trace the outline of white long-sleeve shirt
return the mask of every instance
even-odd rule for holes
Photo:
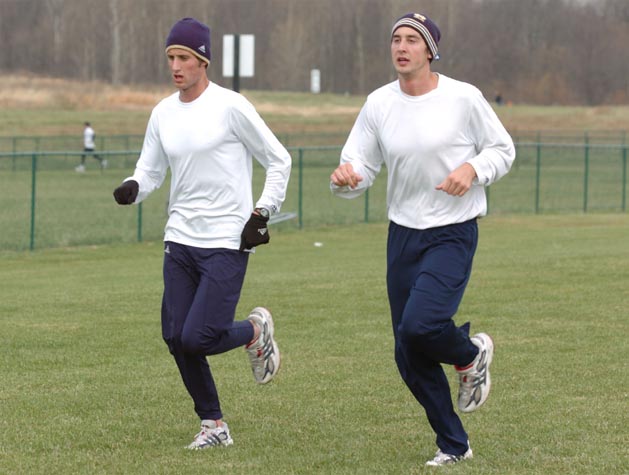
[[[239,249],[241,232],[253,209],[252,186],[252,156],[266,169],[265,185],[255,207],[265,207],[273,213],[279,210],[285,198],[291,165],[291,156],[273,134],[250,103],[240,94],[210,83],[206,90],[194,101],[187,103],[180,101],[178,92],[164,99],[153,109],[147,128],[141,154],[132,177],[139,185],[139,192],[135,203],[139,203],[162,184],[170,167],[171,173],[171,184],[164,240],[202,248],[216,248]]]
[[[508,172],[515,157],[515,149],[511,138],[479,90],[471,85],[439,74],[438,87],[422,96],[410,96],[403,93],[397,80],[378,89],[369,95],[341,153],[341,164],[351,163],[354,169],[363,179],[355,189],[331,185],[332,192],[344,198],[356,198],[372,185],[384,162],[388,170],[387,199],[388,218],[399,225],[416,229],[424,229],[461,222],[486,214],[487,208],[484,186],[492,184]],[[435,188],[455,169],[466,162],[472,165],[478,175],[470,189],[463,197],[452,196]]]
[[[95,133],[94,129],[90,126],[86,126],[84,129],[83,135],[84,139],[84,148],[87,149],[92,149],[92,151],[95,147]]]

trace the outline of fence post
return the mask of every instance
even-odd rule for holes
[[[535,199],[535,214],[539,214],[540,206],[540,193],[541,171],[541,145],[538,141],[537,145],[536,156],[536,176]]]
[[[367,223],[369,222],[369,189],[368,187],[365,193],[365,205],[364,218],[364,222]]]
[[[298,223],[299,229],[303,229],[303,148],[300,147],[298,150]]]
[[[13,152],[12,163],[12,171],[15,172],[17,168],[16,166],[16,162],[17,142],[17,138],[14,136],[12,140],[12,148]]]
[[[35,218],[36,196],[36,180],[37,158],[37,154],[32,154],[32,172],[31,195],[31,209],[30,232],[30,237],[29,248],[32,252],[34,250],[35,242]]]
[[[583,208],[583,212],[586,213],[588,206],[588,195],[589,173],[589,151],[590,147],[588,142],[585,145],[585,154],[584,161],[585,159],[584,168],[584,191]]]
[[[137,238],[138,242],[142,242],[142,203],[141,201],[138,205],[138,213],[137,234]]]
[[[627,146],[623,146],[622,153],[622,201],[621,208],[623,212],[626,212],[626,199],[627,177]]]

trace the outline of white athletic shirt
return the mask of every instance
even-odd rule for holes
[[[132,179],[139,183],[139,192],[135,203],[139,203],[162,184],[170,167],[171,173],[171,186],[164,240],[196,247],[238,249],[242,231],[253,210],[252,185],[252,155],[266,170],[265,186],[256,206],[268,208],[272,213],[279,211],[285,197],[291,166],[291,157],[267,126],[250,103],[240,94],[211,83],[195,101],[187,103],[179,101],[179,91],[162,100],[153,110],[147,126],[143,147],[133,175],[124,181]]]
[[[87,125],[84,129],[84,148],[87,149],[94,149],[95,147],[95,133],[92,127]]]
[[[440,74],[437,88],[422,96],[410,96],[402,92],[397,80],[374,91],[367,99],[341,153],[341,164],[351,163],[355,171],[363,177],[357,188],[331,186],[333,193],[346,198],[356,198],[372,185],[384,162],[388,171],[387,196],[388,219],[400,225],[416,229],[424,229],[466,221],[486,214],[487,208],[484,186],[492,184],[508,172],[515,157],[515,149],[511,138],[479,90],[472,85],[452,79]],[[473,166],[478,176],[470,190],[461,198],[435,189],[453,170],[466,162]]]

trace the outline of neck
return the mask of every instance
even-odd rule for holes
[[[435,73],[428,70],[426,74],[417,74],[408,78],[406,75],[398,74],[398,78],[401,90],[406,94],[412,96],[421,96],[437,88],[438,82],[438,75]]]
[[[209,77],[205,76],[189,88],[185,89],[180,89],[179,95],[179,99],[183,102],[191,102],[195,100],[205,91],[209,84]]]

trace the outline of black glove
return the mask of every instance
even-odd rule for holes
[[[139,189],[139,184],[134,180],[129,180],[122,183],[119,187],[114,190],[113,195],[117,203],[121,205],[128,205],[133,203],[137,197]]]
[[[267,223],[270,218],[253,213],[245,225],[241,235],[240,251],[252,248],[259,245],[268,243],[270,239]]]

